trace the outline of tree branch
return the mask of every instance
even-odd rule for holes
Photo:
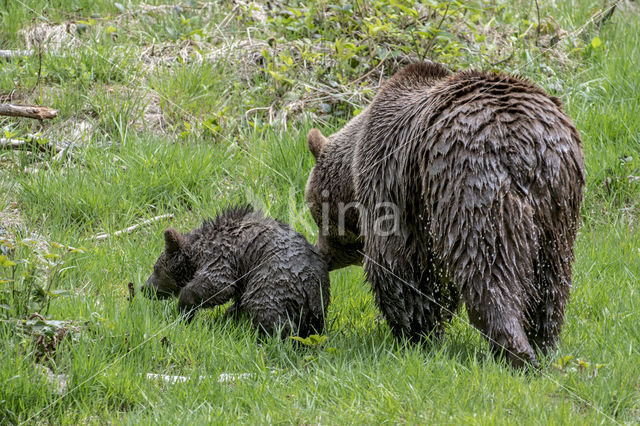
[[[97,241],[105,240],[111,236],[115,237],[126,233],[130,233],[134,231],[140,227],[145,226],[163,219],[172,219],[174,214],[166,214],[164,215],[158,216],[151,218],[129,227],[115,232],[112,234],[103,233],[92,236],[91,239]]]
[[[43,106],[24,106],[5,103],[6,104],[0,104],[0,115],[16,117],[24,117],[36,119],[50,119],[56,117],[58,113],[58,110]]]

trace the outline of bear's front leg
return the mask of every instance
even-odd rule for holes
[[[227,302],[235,295],[236,289],[236,280],[230,275],[220,274],[220,272],[213,273],[205,269],[197,272],[193,279],[181,290],[178,303],[179,312],[184,316],[187,321],[191,321],[197,310],[203,307],[213,307]]]

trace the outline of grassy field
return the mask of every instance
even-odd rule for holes
[[[242,2],[67,0],[0,0],[0,49],[34,51],[0,62],[0,97],[3,102],[47,105],[60,110],[57,119],[41,122],[1,117],[2,137],[29,141],[30,149],[0,151],[0,423],[364,423],[535,424],[634,423],[640,419],[640,3],[620,0],[611,14],[601,0],[450,2],[319,1],[262,3]],[[155,302],[138,297],[128,302],[127,283],[142,284],[163,247],[162,232],[169,225],[186,232],[231,203],[249,201],[316,241],[316,228],[304,201],[304,185],[313,161],[304,137],[312,126],[330,134],[369,102],[379,84],[408,61],[426,58],[442,62],[454,70],[475,67],[522,74],[561,98],[583,137],[587,175],[583,222],[576,245],[573,290],[559,347],[544,360],[541,374],[525,374],[493,360],[486,344],[461,310],[441,340],[420,348],[394,341],[376,308],[360,267],[331,273],[332,301],[323,343],[300,350],[273,337],[258,345],[251,324],[224,321],[221,308],[198,314],[191,325],[178,322],[175,301]],[[175,216],[99,242],[90,237],[115,231],[168,212]],[[59,155],[38,150],[49,142],[65,148]],[[150,374],[186,377],[174,383]]]

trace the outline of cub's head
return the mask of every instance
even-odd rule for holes
[[[165,249],[156,262],[153,272],[141,289],[142,292],[148,297],[167,298],[173,296],[177,296],[182,288],[193,278],[194,272],[189,253],[189,243],[188,239],[173,228],[170,228],[164,231],[165,245]]]

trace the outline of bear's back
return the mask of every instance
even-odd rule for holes
[[[410,166],[417,168],[422,177],[425,190],[443,181],[461,188],[461,180],[474,179],[474,173],[481,181],[484,174],[490,174],[494,184],[501,185],[500,180],[514,185],[526,195],[538,185],[559,187],[572,182],[584,182],[584,168],[580,137],[572,122],[562,109],[561,102],[556,98],[547,94],[539,87],[526,80],[507,75],[474,71],[464,71],[442,80],[432,87],[424,101],[425,112],[413,123],[414,135],[417,143],[407,147],[413,158],[421,159],[421,163]],[[559,175],[566,175],[563,182],[558,181]],[[431,196],[439,197],[434,191]]]
[[[355,182],[393,182],[414,186],[420,180],[426,192],[431,183],[453,185],[478,169],[505,175],[505,179],[513,179],[516,185],[526,188],[537,178],[546,183],[567,168],[572,177],[566,180],[584,181],[582,150],[579,135],[568,116],[562,111],[561,102],[526,80],[504,74],[490,73],[472,70],[451,74],[433,71],[433,66],[409,66],[395,75],[380,91],[370,106],[364,134],[357,146],[355,157]],[[398,186],[399,202],[407,198],[401,195],[415,189]],[[357,192],[370,191],[365,185],[360,184]],[[542,169],[544,176],[535,176]]]
[[[246,309],[247,305],[264,308],[277,304],[291,312],[309,312],[316,318],[322,318],[329,302],[329,278],[327,266],[317,249],[307,241],[305,237],[287,225],[274,219],[253,216],[247,219],[243,225],[244,238],[247,238],[244,252],[238,262],[243,293],[240,299],[241,306]]]

